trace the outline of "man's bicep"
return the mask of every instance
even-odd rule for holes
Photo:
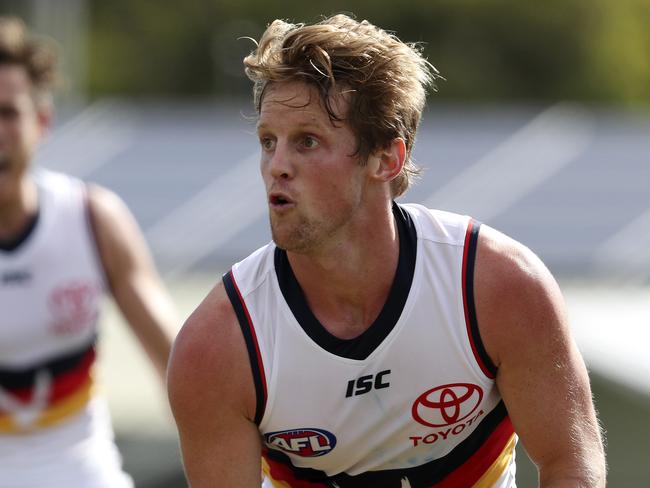
[[[188,479],[193,487],[227,486],[232,487],[259,487],[261,482],[260,468],[261,444],[259,432],[253,420],[255,404],[255,394],[249,362],[243,336],[222,286],[218,285],[188,320],[177,337],[173,349],[168,372],[168,388],[170,402],[179,433],[184,465]]]
[[[592,399],[587,371],[583,360],[571,335],[563,298],[555,280],[538,258],[525,248],[509,240],[490,234],[494,230],[488,229],[487,240],[479,250],[476,281],[477,313],[482,336],[488,351],[498,368],[496,381],[516,431],[530,456],[539,468],[542,483],[555,480],[589,480],[585,483],[574,486],[601,486],[597,478],[604,475],[602,445]]]
[[[197,415],[196,412],[183,414],[183,407],[173,409],[178,428],[184,468],[190,486],[194,488],[209,488],[217,486],[240,487],[259,487],[261,483],[261,450],[259,434],[256,425],[242,416],[219,413],[204,412]]]
[[[175,307],[156,271],[146,242],[134,218],[124,203],[117,195],[106,189],[95,186],[88,186],[88,209],[102,264],[113,298],[131,328],[148,354],[159,373],[163,376],[166,368],[173,335],[177,328]]]

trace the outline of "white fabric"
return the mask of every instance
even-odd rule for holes
[[[96,398],[89,403],[88,408],[72,418],[54,426],[37,430],[29,434],[0,435],[0,488],[130,488],[134,486],[131,478],[121,471],[121,459],[113,440],[113,434],[106,404],[102,399]]]
[[[35,174],[39,192],[39,216],[37,224],[26,241],[13,251],[0,251],[0,368],[26,368],[78,349],[89,343],[96,331],[96,325],[103,288],[103,276],[87,219],[82,182],[60,174],[42,170]],[[13,274],[25,277],[19,281],[11,281],[7,278]]]
[[[39,218],[29,237],[14,251],[0,251],[0,368],[18,371],[31,368],[82,349],[95,336],[100,303],[104,289],[104,277],[86,212],[84,185],[81,181],[58,173],[40,170],[34,175],[39,191]],[[32,428],[31,423],[48,406],[42,402],[49,394],[49,386],[53,380],[46,369],[37,372],[34,394],[30,403],[18,403],[8,392],[0,391],[0,406],[11,413],[25,430],[17,434],[0,434],[0,488],[129,488],[133,486],[132,479],[121,470],[121,460],[113,440],[113,433],[104,399],[94,398],[78,413],[47,428]],[[23,276],[20,280],[5,279],[6,276]]]
[[[260,430],[263,434],[301,429],[321,429],[336,436],[336,446],[324,456],[304,457],[283,449],[295,466],[317,469],[332,475],[342,472],[354,475],[368,471],[407,468],[421,465],[446,455],[472,432],[501,399],[493,380],[483,373],[472,352],[465,323],[462,286],[462,268],[465,237],[469,218],[429,209],[416,205],[402,205],[414,220],[418,237],[416,267],[409,296],[398,321],[383,342],[365,360],[343,358],[324,350],[307,335],[293,315],[282,295],[274,269],[274,244],[267,245],[233,267],[233,275],[254,325],[268,387],[268,399]],[[429,427],[415,421],[412,411],[415,400],[428,391],[441,386],[462,383],[472,384],[481,389],[482,397],[474,412],[462,421],[439,427]],[[349,381],[389,370],[384,379],[390,383],[389,387],[346,398],[346,386]],[[514,462],[494,488],[514,488]],[[419,413],[433,423],[439,423],[440,412],[421,407]],[[457,387],[454,392],[462,395],[464,387]],[[274,448],[287,444],[280,440]]]

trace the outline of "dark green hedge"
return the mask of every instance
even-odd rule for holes
[[[370,0],[314,2],[291,0],[193,0],[175,1],[153,0],[95,0],[91,3],[90,90],[94,96],[111,94],[193,96],[247,94],[249,86],[241,67],[241,59],[252,47],[252,42],[238,38],[243,36],[258,37],[267,23],[276,18],[310,22],[334,12],[352,12],[398,34],[402,40],[423,42],[430,61],[439,68],[446,80],[439,84],[439,98],[468,100],[546,100],[565,99],[630,103],[650,101],[650,0],[546,0],[542,2],[515,0],[424,0],[402,1]]]

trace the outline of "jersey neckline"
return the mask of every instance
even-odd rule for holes
[[[400,246],[398,264],[394,279],[386,301],[379,315],[366,331],[353,339],[341,339],[329,333],[312,312],[290,265],[286,251],[278,247],[275,248],[274,263],[278,283],[284,298],[297,321],[306,334],[317,344],[330,353],[345,358],[357,360],[364,360],[377,348],[393,329],[400,317],[409,295],[415,269],[417,249],[417,233],[413,220],[405,209],[393,202],[393,213],[397,226]]]
[[[27,224],[20,233],[13,237],[5,240],[0,240],[0,251],[9,253],[15,251],[23,245],[35,231],[40,215],[40,205],[39,208],[34,215],[30,217]]]

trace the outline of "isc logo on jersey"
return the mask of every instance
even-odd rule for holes
[[[333,450],[336,444],[336,437],[331,433],[322,429],[308,428],[298,429],[282,431],[265,434],[266,443],[270,446],[281,450],[285,452],[303,457],[316,457],[324,455]]]

